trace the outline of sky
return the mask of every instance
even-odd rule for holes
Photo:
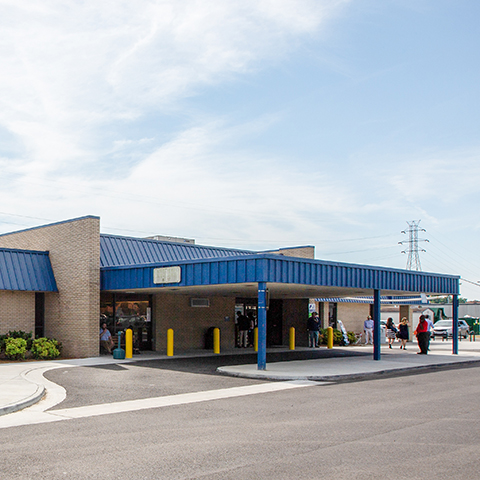
[[[130,236],[164,235],[194,238],[198,244],[260,250],[314,244],[317,259],[406,269],[408,254],[404,254],[408,223],[420,222],[420,262],[423,271],[461,275],[461,296],[480,300],[479,204],[480,192],[480,30],[480,2],[467,0],[151,0],[41,0],[0,0],[0,234],[86,215],[100,215],[102,232]]]

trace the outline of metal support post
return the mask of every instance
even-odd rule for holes
[[[458,331],[458,295],[452,295],[452,318],[453,316],[452,334],[453,354],[458,354],[458,342],[459,338]]]
[[[374,322],[374,360],[381,360],[381,340],[380,335],[381,337],[380,316],[381,318],[380,309],[381,304],[380,297],[380,290],[376,289],[374,291],[373,318]]]
[[[257,370],[266,370],[266,333],[267,299],[266,282],[259,282],[258,285],[258,341],[257,366]]]

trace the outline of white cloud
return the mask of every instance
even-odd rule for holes
[[[46,0],[34,6],[31,2],[21,1],[16,2],[2,1],[0,53],[3,74],[0,78],[0,126],[21,140],[24,146],[23,157],[30,164],[40,163],[43,171],[52,171],[71,162],[82,162],[98,155],[98,129],[117,121],[127,125],[150,111],[173,108],[177,99],[195,94],[197,87],[221,83],[231,76],[241,74],[278,60],[291,50],[297,38],[315,33],[321,24],[340,2],[331,0],[242,0],[226,2],[189,0],[179,1],[107,1],[62,2],[58,0]]]
[[[131,129],[141,131],[143,116],[169,114],[182,107],[177,101],[196,94],[202,87],[219,85],[235,77],[277,63],[296,48],[302,39],[318,33],[325,20],[335,13],[346,0],[241,0],[225,2],[206,0],[116,2],[112,1],[63,2],[48,0],[34,6],[28,1],[0,1],[1,56],[3,73],[0,77],[0,129],[16,139],[15,155],[0,151],[1,167],[5,177],[9,172],[13,179],[2,193],[3,199],[16,198],[15,209],[32,209],[32,197],[42,199],[42,209],[59,212],[65,210],[68,218],[73,211],[116,211],[120,198],[142,199],[142,193],[150,192],[152,206],[161,202],[185,206],[183,213],[193,206],[210,205],[212,211],[250,212],[253,217],[267,211],[279,217],[278,223],[289,220],[300,210],[308,210],[309,197],[301,198],[310,175],[296,172],[295,168],[278,168],[278,159],[266,158],[234,145],[277,120],[272,116],[251,120],[241,125],[227,126],[224,119],[196,119],[186,131],[170,132],[171,139],[129,133]],[[282,202],[275,199],[275,192],[285,192]],[[300,206],[294,207],[288,196],[294,196]],[[134,212],[138,205],[131,208],[120,202],[125,210]],[[88,194],[93,188],[100,194],[95,197]],[[94,172],[109,172],[101,179]],[[263,205],[259,213],[257,206],[260,199]],[[336,200],[328,202],[334,210]]]
[[[400,170],[392,175],[390,184],[405,195],[413,200],[420,200],[430,196],[451,200],[453,196],[461,196],[467,192],[469,188],[480,189],[477,180],[480,175],[479,152],[473,158],[471,153],[460,155],[449,152],[443,152],[437,157],[417,158],[413,160],[406,160]]]

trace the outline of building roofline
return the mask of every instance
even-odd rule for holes
[[[36,254],[49,255],[49,251],[36,250],[24,249],[10,248],[4,247],[0,247],[0,251],[4,251],[22,253]]]
[[[196,249],[204,249],[206,248],[214,250],[224,251],[226,250],[234,252],[241,252],[247,255],[253,254],[251,255],[257,254],[257,252],[248,249],[244,249],[224,247],[210,246],[206,245],[185,243],[176,242],[165,240],[158,240],[149,238],[145,238],[112,234],[107,234],[101,233],[99,237],[111,237],[115,238],[132,240],[138,242],[143,242],[147,243],[158,244],[177,245],[183,248]]]
[[[31,227],[25,229],[8,232],[0,234],[0,237],[5,236],[31,231],[43,228],[48,227],[64,224],[73,222],[86,219],[88,218],[101,220],[99,216],[89,215],[84,216],[71,219],[56,222],[48,224]]]
[[[294,250],[306,248],[315,248],[315,246],[313,245],[302,245],[300,246],[280,247],[280,248],[265,250],[264,252],[262,249],[261,253],[270,253],[277,252],[285,250]]]

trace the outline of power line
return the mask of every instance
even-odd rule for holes
[[[480,287],[480,283],[478,282],[471,281],[466,279],[462,277],[461,276],[461,280],[470,284],[475,285],[475,286]]]
[[[453,260],[457,264],[463,263],[459,259],[464,261],[463,265],[464,269],[469,270],[472,274],[475,271],[471,269],[473,268],[479,271],[480,267],[472,262],[472,258],[467,258],[463,256],[456,249],[455,251],[443,243],[429,232],[429,237],[434,238],[432,239],[436,241],[433,243],[431,243],[431,249],[436,243],[442,246],[447,250],[442,252],[442,248],[438,247],[442,254],[447,256]],[[450,253],[456,256],[455,258],[448,254]]]

